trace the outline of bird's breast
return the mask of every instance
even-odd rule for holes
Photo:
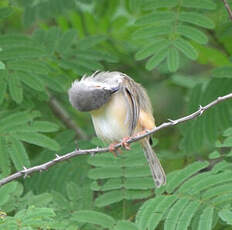
[[[129,136],[129,127],[128,106],[126,100],[121,92],[120,92],[113,94],[111,99],[103,106],[99,109],[92,112],[91,113],[92,118],[94,126],[97,136],[101,138],[104,141],[109,143],[112,142],[116,142],[120,141],[123,137]]]

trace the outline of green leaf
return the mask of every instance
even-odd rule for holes
[[[143,191],[139,190],[138,191],[134,190],[126,190],[123,192],[122,190],[124,197],[124,199],[131,200],[145,199],[151,196],[152,195],[153,195],[151,191],[152,190],[147,190]]]
[[[187,198],[182,198],[184,199],[179,199],[170,209],[165,220],[164,225],[164,230],[176,230],[176,225],[178,224],[179,218],[180,217],[182,213],[186,206],[187,208],[189,203],[191,201]]]
[[[147,45],[146,45],[140,50],[136,53],[135,58],[136,60],[140,60],[144,59],[153,54],[158,50],[161,48],[166,48],[169,44],[170,42],[168,40],[164,39],[154,39],[152,42]]]
[[[213,219],[214,211],[214,207],[208,206],[210,207],[206,207],[203,211],[200,217],[199,223],[198,226],[198,230],[211,230],[212,228]]]
[[[0,20],[4,18],[7,18],[8,17],[12,14],[13,10],[9,7],[3,7],[1,8],[0,9]]]
[[[32,123],[31,127],[37,132],[54,132],[58,130],[59,128],[60,127],[56,124],[52,122],[46,121],[36,121]]]
[[[7,71],[1,71],[0,69],[0,103],[1,105],[4,100],[7,88],[7,79],[6,81],[7,75]]]
[[[47,75],[49,71],[49,69],[46,64],[40,61],[36,60],[28,60],[22,59],[24,60],[19,60],[9,61],[8,64],[7,63],[9,69],[23,71],[30,72],[32,74],[43,74]]]
[[[197,172],[207,167],[210,164],[206,161],[202,162],[194,162],[194,163],[189,165],[182,170],[178,171],[174,174],[173,173],[172,178],[170,178],[169,182],[165,188],[168,193],[171,193],[176,189],[187,179],[193,175]]]
[[[0,62],[0,70],[5,70],[6,68],[5,64],[1,61]]]
[[[213,69],[212,74],[212,76],[216,78],[216,77],[221,78],[232,78],[232,67],[230,66],[222,66],[224,67],[220,67]]]
[[[0,120],[0,131],[2,132],[7,131],[7,130],[15,127],[21,125],[25,124],[31,121],[36,117],[38,117],[38,113],[37,112],[33,113],[25,112],[18,112],[8,115]]]
[[[22,205],[33,206],[31,205],[38,207],[43,207],[48,206],[53,199],[53,197],[51,193],[44,193],[37,195],[35,195],[31,192],[29,192],[23,196],[22,201],[24,204]]]
[[[183,36],[196,42],[200,44],[207,44],[208,40],[207,36],[204,33],[197,29],[191,26],[183,25],[178,25],[177,28],[177,32]]]
[[[161,35],[166,35],[170,33],[172,28],[171,25],[161,25],[157,26],[148,26],[141,28],[137,30],[133,33],[133,38],[136,39],[140,39],[155,38]]]
[[[30,163],[28,155],[22,143],[16,139],[14,138],[9,138],[11,137],[7,138],[8,144],[8,150],[10,157],[12,160],[16,169],[18,170],[22,170],[24,166],[25,167],[30,167]]]
[[[94,70],[99,69],[103,69],[103,67],[100,63],[93,60],[86,60],[82,58],[83,59],[78,58],[80,59],[75,59],[77,60],[73,61],[74,64],[74,62],[78,63],[78,65],[87,69],[88,70],[96,71]]]
[[[216,141],[219,136],[223,131],[231,126],[232,119],[230,111],[231,103],[230,99],[223,103],[222,103],[208,111],[208,113],[194,121],[190,121],[189,123],[184,125],[182,131],[183,138],[182,147],[185,151],[190,152],[196,151],[203,147],[210,146],[208,145],[214,146]],[[203,89],[199,88],[200,85],[196,86],[192,91],[189,101],[190,101],[188,113],[195,111],[199,105],[205,105],[215,99],[219,96],[224,95],[231,92],[231,88],[232,80],[229,78],[214,78],[208,82],[207,86]]]
[[[232,137],[227,137],[224,141],[222,145],[220,146],[227,147],[232,147]]]
[[[168,54],[168,48],[163,48],[165,49],[161,49],[157,50],[156,54],[155,54],[150,58],[146,64],[146,69],[151,70],[158,66],[167,56]]]
[[[223,136],[232,136],[232,127],[227,129],[226,129],[223,134]]]
[[[99,154],[94,157],[89,157],[88,159],[88,163],[91,165],[99,167],[105,167],[109,165],[111,165],[111,167],[117,166],[119,163],[119,159],[114,157],[113,155],[107,154]]]
[[[22,218],[23,224],[26,224],[29,225],[36,221],[35,220],[39,221],[42,218],[46,218],[55,216],[55,215],[54,211],[50,208],[46,208],[44,207],[40,208],[32,206],[27,209],[29,210],[22,210],[18,212],[15,216],[18,218]]]
[[[220,157],[220,153],[217,151],[213,151],[213,152],[209,154],[209,159],[216,159]]]
[[[40,91],[45,91],[44,85],[43,83],[38,76],[33,74],[34,73],[30,73],[18,71],[17,70],[16,74],[20,80],[33,89]]]
[[[199,26],[209,29],[213,29],[214,28],[214,24],[212,20],[209,18],[199,13],[193,12],[181,12],[179,18],[179,20],[185,22],[193,24]]]
[[[114,203],[118,202],[124,199],[125,198],[127,198],[124,195],[123,191],[119,190],[117,190],[113,191],[107,192],[97,198],[96,197],[95,204],[98,207],[102,207],[107,206]]]
[[[94,224],[102,226],[103,228],[112,229],[113,229],[114,223],[115,225],[115,220],[110,216],[99,212],[88,210],[81,210],[83,211],[78,211],[73,214],[71,219],[74,220],[81,222]]]
[[[129,190],[130,189],[138,189],[142,190],[153,189],[154,187],[154,182],[152,178],[153,177],[144,177],[138,178],[139,177],[135,178],[127,178],[122,186]]]
[[[154,207],[154,205],[150,216],[150,217],[147,223],[148,225],[148,229],[151,230],[155,229],[158,225],[167,211],[171,209],[169,208],[175,203],[178,198],[176,196],[172,195],[173,196],[164,196],[162,200]]]
[[[217,184],[231,182],[232,180],[231,175],[232,175],[230,171],[226,171],[222,174],[210,175],[205,174],[202,176],[203,175],[198,175],[194,177],[189,180],[183,185],[181,187],[179,191],[180,192],[186,192],[191,191],[192,196],[193,195],[196,195],[212,186],[216,186]]]
[[[2,174],[2,176],[5,176],[9,174],[11,170],[10,166],[10,162],[9,157],[8,150],[6,137],[2,136],[1,138],[0,136],[0,167]]]
[[[134,223],[124,220],[120,220],[122,221],[118,221],[116,225],[113,229],[114,230],[138,230],[138,228]]]
[[[106,36],[102,35],[92,35],[94,36],[90,36],[78,41],[78,48],[83,50],[91,48],[100,43],[106,40],[107,38]]]
[[[129,3],[129,8],[131,12],[138,12],[141,7],[142,3],[140,0],[131,0],[133,1],[130,0]]]
[[[182,213],[177,222],[176,230],[185,230],[185,229],[187,230],[189,225],[190,225],[190,223],[195,213],[198,209],[201,204],[198,200],[191,201],[184,209]]]
[[[141,206],[136,216],[136,224],[138,225],[139,229],[143,229],[143,228],[148,226],[148,221],[150,217],[152,212],[153,212],[155,207],[163,200],[163,198],[162,196],[158,196],[154,198],[147,201],[143,203],[142,208]]]
[[[232,211],[228,209],[223,209],[218,213],[220,218],[227,223],[227,224],[232,225]]]
[[[121,173],[123,173],[120,167],[107,167],[103,168],[97,168],[89,170],[88,177],[92,179],[98,179],[111,178],[120,177],[124,174]]]
[[[174,12],[169,11],[159,12],[161,11],[157,11],[139,18],[135,23],[137,25],[141,25],[148,24],[157,23],[157,21],[172,21],[175,19],[175,15]]]
[[[182,2],[182,6],[185,7],[189,8],[204,9],[212,10],[216,9],[217,4],[210,0],[193,0],[195,1],[189,0],[185,0]]]
[[[111,178],[113,179],[108,179],[104,184],[100,185],[97,184],[97,181],[94,181],[91,185],[91,189],[94,191],[108,191],[122,188],[125,185],[123,184],[122,183],[121,178]]]
[[[191,44],[185,40],[181,38],[179,38],[175,40],[173,44],[174,44],[174,46],[178,49],[187,57],[192,60],[196,60],[198,56],[198,53],[197,52]]]
[[[7,61],[8,60],[12,60],[24,58],[42,58],[48,55],[46,51],[40,48],[34,47],[25,46],[22,46],[18,47],[12,47],[4,49],[2,50],[4,51],[0,52],[0,59],[3,60]]]
[[[195,43],[194,46],[194,48],[196,48],[199,54],[198,58],[198,62],[205,65],[206,64],[212,65],[216,67],[222,67],[220,66],[230,65],[230,61],[226,54],[220,50],[213,47],[210,47],[202,45]],[[228,77],[228,76],[229,75],[225,76]]]
[[[72,45],[74,40],[76,39],[77,35],[77,31],[73,29],[69,29],[71,30],[67,30],[62,36],[59,40],[57,47],[58,51],[62,53],[65,53]]]
[[[177,85],[185,88],[190,89],[194,87],[197,83],[197,81],[195,81],[195,80],[190,77],[192,76],[184,76],[179,74],[175,74],[171,76],[172,82]]]
[[[18,182],[11,182],[7,184],[2,187],[0,187],[0,205],[3,206],[11,197],[12,193],[14,193],[14,192],[17,187]]]
[[[64,93],[66,89],[63,83],[63,82],[60,81],[59,78],[51,77],[48,75],[44,75],[42,76],[38,75],[37,77],[41,79],[39,80],[42,80],[44,85],[49,88],[57,92]]]
[[[141,165],[143,166],[131,167],[126,167],[124,170],[124,176],[128,178],[141,177],[150,176],[151,174],[151,173],[147,165]]]
[[[21,132],[18,132],[14,134],[14,137],[22,141],[32,144],[47,148],[51,150],[58,151],[60,148],[59,144],[54,140],[42,134],[38,133],[33,133],[35,132],[29,133],[30,132],[25,133]]]
[[[30,38],[24,35],[20,34],[7,34],[5,35],[1,35],[0,38],[0,43],[2,48],[9,48],[23,46],[27,46],[32,47],[36,45],[35,41],[34,41]]]
[[[41,29],[42,30],[35,30],[35,32],[33,34],[34,39],[38,41],[37,42],[47,48],[46,49],[51,55],[54,52],[57,46],[59,40],[61,36],[61,32],[59,28],[55,27],[53,27],[45,31]]]
[[[145,4],[143,4],[144,9],[149,10],[152,8],[156,9],[157,8],[172,8],[177,6],[178,4],[178,0],[161,0],[163,1],[155,0],[150,0],[145,2],[147,3]]]
[[[12,98],[15,102],[19,104],[20,103],[22,102],[23,98],[23,91],[22,86],[20,80],[16,74],[12,74],[8,75],[8,82],[10,94]]]
[[[167,60],[168,64],[168,68],[170,72],[174,72],[177,71],[178,67],[179,69],[179,54],[178,50],[174,47],[170,47],[168,50],[168,55]]]

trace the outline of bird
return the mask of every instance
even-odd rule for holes
[[[109,143],[119,143],[128,138],[134,136],[139,133],[148,131],[155,127],[155,120],[153,116],[152,108],[150,100],[144,88],[130,77],[124,73],[116,71],[97,71],[90,75],[85,75],[79,80],[75,80],[68,91],[69,101],[73,107],[82,112],[89,112],[91,116],[96,135],[104,142]],[[166,184],[166,176],[163,168],[151,145],[151,137],[149,136],[140,140],[145,156],[149,165],[152,177],[156,186],[159,187]],[[126,141],[124,143],[125,147],[127,146]]]

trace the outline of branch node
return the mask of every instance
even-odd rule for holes
[[[96,152],[98,152],[100,148],[99,147],[98,145],[94,150],[95,151],[90,151],[90,155],[91,157],[95,156]]]
[[[174,125],[178,123],[174,120],[170,119],[167,120],[170,122],[172,122],[170,123]]]

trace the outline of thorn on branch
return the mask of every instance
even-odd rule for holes
[[[55,162],[59,161],[61,157],[57,154],[55,154],[56,158],[54,160]]]
[[[27,169],[24,165],[23,167],[22,174],[24,174],[23,178],[25,179],[28,175],[27,173]]]
[[[47,165],[41,165],[39,168],[39,172],[41,173],[46,170],[47,170],[49,169],[45,166]]]
[[[200,117],[202,115],[204,111],[204,106],[203,108],[200,104],[199,107]]]

